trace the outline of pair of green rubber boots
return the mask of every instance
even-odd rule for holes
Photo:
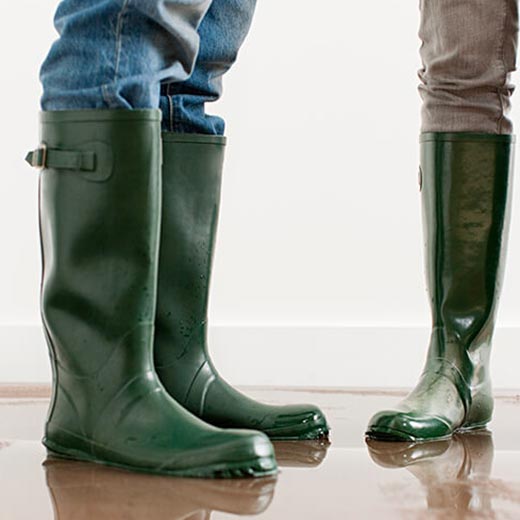
[[[45,112],[42,116],[42,146],[26,159],[43,170],[40,180],[40,212],[43,259],[42,305],[44,325],[54,370],[54,390],[43,443],[57,455],[157,473],[199,477],[265,475],[277,471],[270,439],[314,439],[328,434],[327,423],[320,409],[309,405],[278,407],[257,403],[234,390],[220,378],[209,358],[206,345],[208,291],[219,202],[224,139],[216,136],[161,134],[159,111],[103,111]],[[425,368],[417,388],[395,408],[377,413],[370,422],[366,435],[379,440],[424,441],[450,437],[454,432],[485,427],[491,418],[493,405],[489,372],[489,356],[502,277],[509,220],[514,136],[472,133],[424,133],[421,138],[421,176],[427,276],[434,324]]]
[[[259,403],[234,390],[220,377],[209,358],[206,344],[208,293],[217,220],[225,139],[219,136],[161,133],[159,110],[86,110],[41,113],[41,146],[25,158],[32,165],[41,169],[39,198],[43,269],[41,297],[42,317],[53,370],[53,393],[45,430],[44,445],[57,456],[101,463],[146,472],[193,477],[235,477],[271,475],[278,470],[270,439],[314,439],[328,435],[327,421],[319,408],[311,405],[273,406]]]

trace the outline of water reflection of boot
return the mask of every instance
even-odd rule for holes
[[[457,513],[478,513],[479,518],[494,518],[490,477],[493,459],[493,444],[491,432],[486,431],[457,435],[450,441],[442,441],[419,444],[408,444],[368,441],[369,452],[373,460],[379,465],[386,468],[405,468],[420,481],[426,492],[427,506],[429,511],[438,515]]]
[[[278,463],[280,467],[293,467],[310,468],[319,466],[325,459],[329,448],[331,444],[328,439],[321,439],[310,441],[274,441],[275,455]]]
[[[254,515],[264,512],[271,503],[276,483],[276,477],[257,479],[218,480],[188,479],[133,473],[105,466],[79,462],[48,458],[44,463],[48,488],[52,499],[56,520],[119,520],[136,519],[159,520],[210,520],[212,511],[219,511],[240,515]]]

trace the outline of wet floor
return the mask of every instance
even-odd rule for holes
[[[376,443],[365,446],[362,430],[372,412],[395,401],[400,392],[336,390],[248,389],[250,395],[272,403],[310,401],[321,405],[328,416],[333,429],[331,444],[307,442],[283,442],[276,445],[277,456],[282,469],[277,478],[226,481],[169,478],[136,474],[91,464],[49,459],[39,441],[47,405],[46,388],[0,388],[0,452],[0,519],[107,520],[162,519],[175,520],[215,520],[242,517],[264,519],[431,519],[520,519],[520,392],[498,392],[495,418],[488,431],[458,436],[452,440],[419,445]]]

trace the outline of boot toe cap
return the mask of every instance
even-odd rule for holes
[[[373,416],[369,423],[366,433],[367,437],[372,439],[388,441],[413,442],[432,440],[436,440],[449,437],[453,432],[451,427],[447,420],[438,416],[418,415],[408,412],[403,412],[392,410],[380,412]]]
[[[313,405],[291,405],[282,407],[280,411],[269,418],[269,425],[262,429],[271,439],[288,440],[296,439],[299,440],[312,440],[327,437],[330,430],[324,413],[317,407]]]
[[[184,455],[183,462],[187,468],[181,473],[185,476],[197,477],[226,478],[258,477],[276,474],[278,470],[273,446],[267,436],[259,432],[244,430],[219,430],[204,440],[205,447],[199,447]]]

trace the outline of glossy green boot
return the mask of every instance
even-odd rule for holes
[[[219,376],[208,354],[207,343],[207,324],[208,294],[220,199],[220,193],[225,137],[204,135],[165,133],[163,137],[164,162],[163,167],[163,216],[160,255],[158,305],[156,321],[155,356],[156,368],[162,382],[173,397],[194,414],[213,425],[234,428],[249,428],[262,431],[273,439],[313,439],[328,435],[328,427],[324,415],[317,407],[310,405],[273,406],[254,401],[231,387]]]
[[[497,305],[502,280],[509,221],[514,137],[510,135],[496,135],[465,133],[426,133],[421,135],[421,156],[423,220],[425,230],[427,278],[432,310],[433,326],[429,351],[424,371],[416,388],[393,409],[377,413],[368,424],[367,436],[381,440],[418,441],[447,438],[456,431],[482,428],[491,420],[493,405],[489,369],[489,359]]]
[[[161,155],[160,112],[152,110],[83,110],[42,113],[42,146],[26,158],[33,166],[43,168],[40,178],[40,221],[43,258],[42,315],[53,368],[53,395],[45,430],[44,444],[54,455],[147,472],[194,477],[225,477],[262,476],[276,471],[273,448],[266,436],[257,432],[222,430],[208,425],[191,414],[169,396],[157,377],[153,363],[153,344],[161,206]]]

